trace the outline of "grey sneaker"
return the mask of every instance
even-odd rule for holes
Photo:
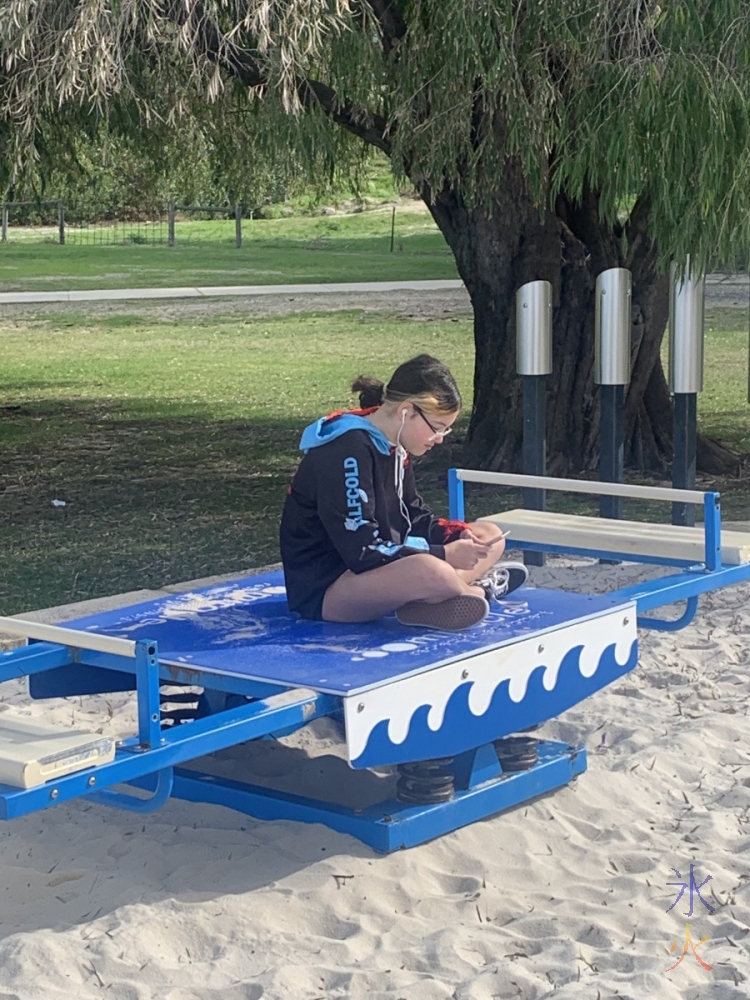
[[[396,617],[401,624],[409,626],[418,626],[448,631],[458,631],[467,629],[481,622],[489,613],[489,603],[482,597],[466,593],[437,603],[429,603],[422,601],[409,602],[396,610]]]
[[[525,584],[528,578],[528,569],[522,562],[504,561],[497,564],[481,579],[477,581],[477,585],[483,588],[488,601],[494,600],[498,601]]]

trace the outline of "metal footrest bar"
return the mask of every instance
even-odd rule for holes
[[[695,617],[698,607],[698,597],[694,596],[687,599],[685,610],[681,616],[673,620],[649,617],[638,615],[637,620],[638,627],[652,629],[658,631],[678,631],[690,624]]]
[[[131,812],[140,813],[148,813],[156,811],[166,804],[172,793],[174,773],[173,768],[165,768],[152,775],[155,779],[155,789],[149,797],[143,798],[128,793],[115,791],[111,789],[103,789],[90,795],[89,799],[98,804],[121,809]]]

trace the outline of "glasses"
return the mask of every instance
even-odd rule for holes
[[[440,429],[436,428],[427,418],[421,408],[417,404],[412,404],[413,408],[421,417],[433,433],[433,437],[439,437],[443,438],[449,435],[452,431],[451,427]]]

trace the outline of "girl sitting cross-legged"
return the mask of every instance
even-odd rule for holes
[[[351,391],[358,392],[362,409],[325,416],[304,430],[299,448],[306,453],[291,483],[281,519],[280,542],[289,608],[304,618],[338,622],[366,622],[393,612],[402,624],[460,631],[481,622],[489,611],[489,600],[501,598],[525,582],[528,573],[523,563],[498,562],[505,545],[499,527],[489,522],[466,523],[435,518],[425,507],[417,490],[410,455],[421,456],[446,438],[458,416],[462,402],[453,376],[440,361],[424,353],[398,366],[387,385],[363,375],[354,382]]]

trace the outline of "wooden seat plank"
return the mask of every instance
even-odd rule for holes
[[[702,526],[689,527],[540,511],[517,509],[480,518],[497,524],[505,531],[509,531],[512,543],[519,544],[525,541],[542,545],[568,546],[572,549],[594,550],[606,553],[619,553],[690,561],[701,563],[705,561],[705,536]],[[721,531],[722,564],[730,566],[750,563],[750,533],[733,531]]]

